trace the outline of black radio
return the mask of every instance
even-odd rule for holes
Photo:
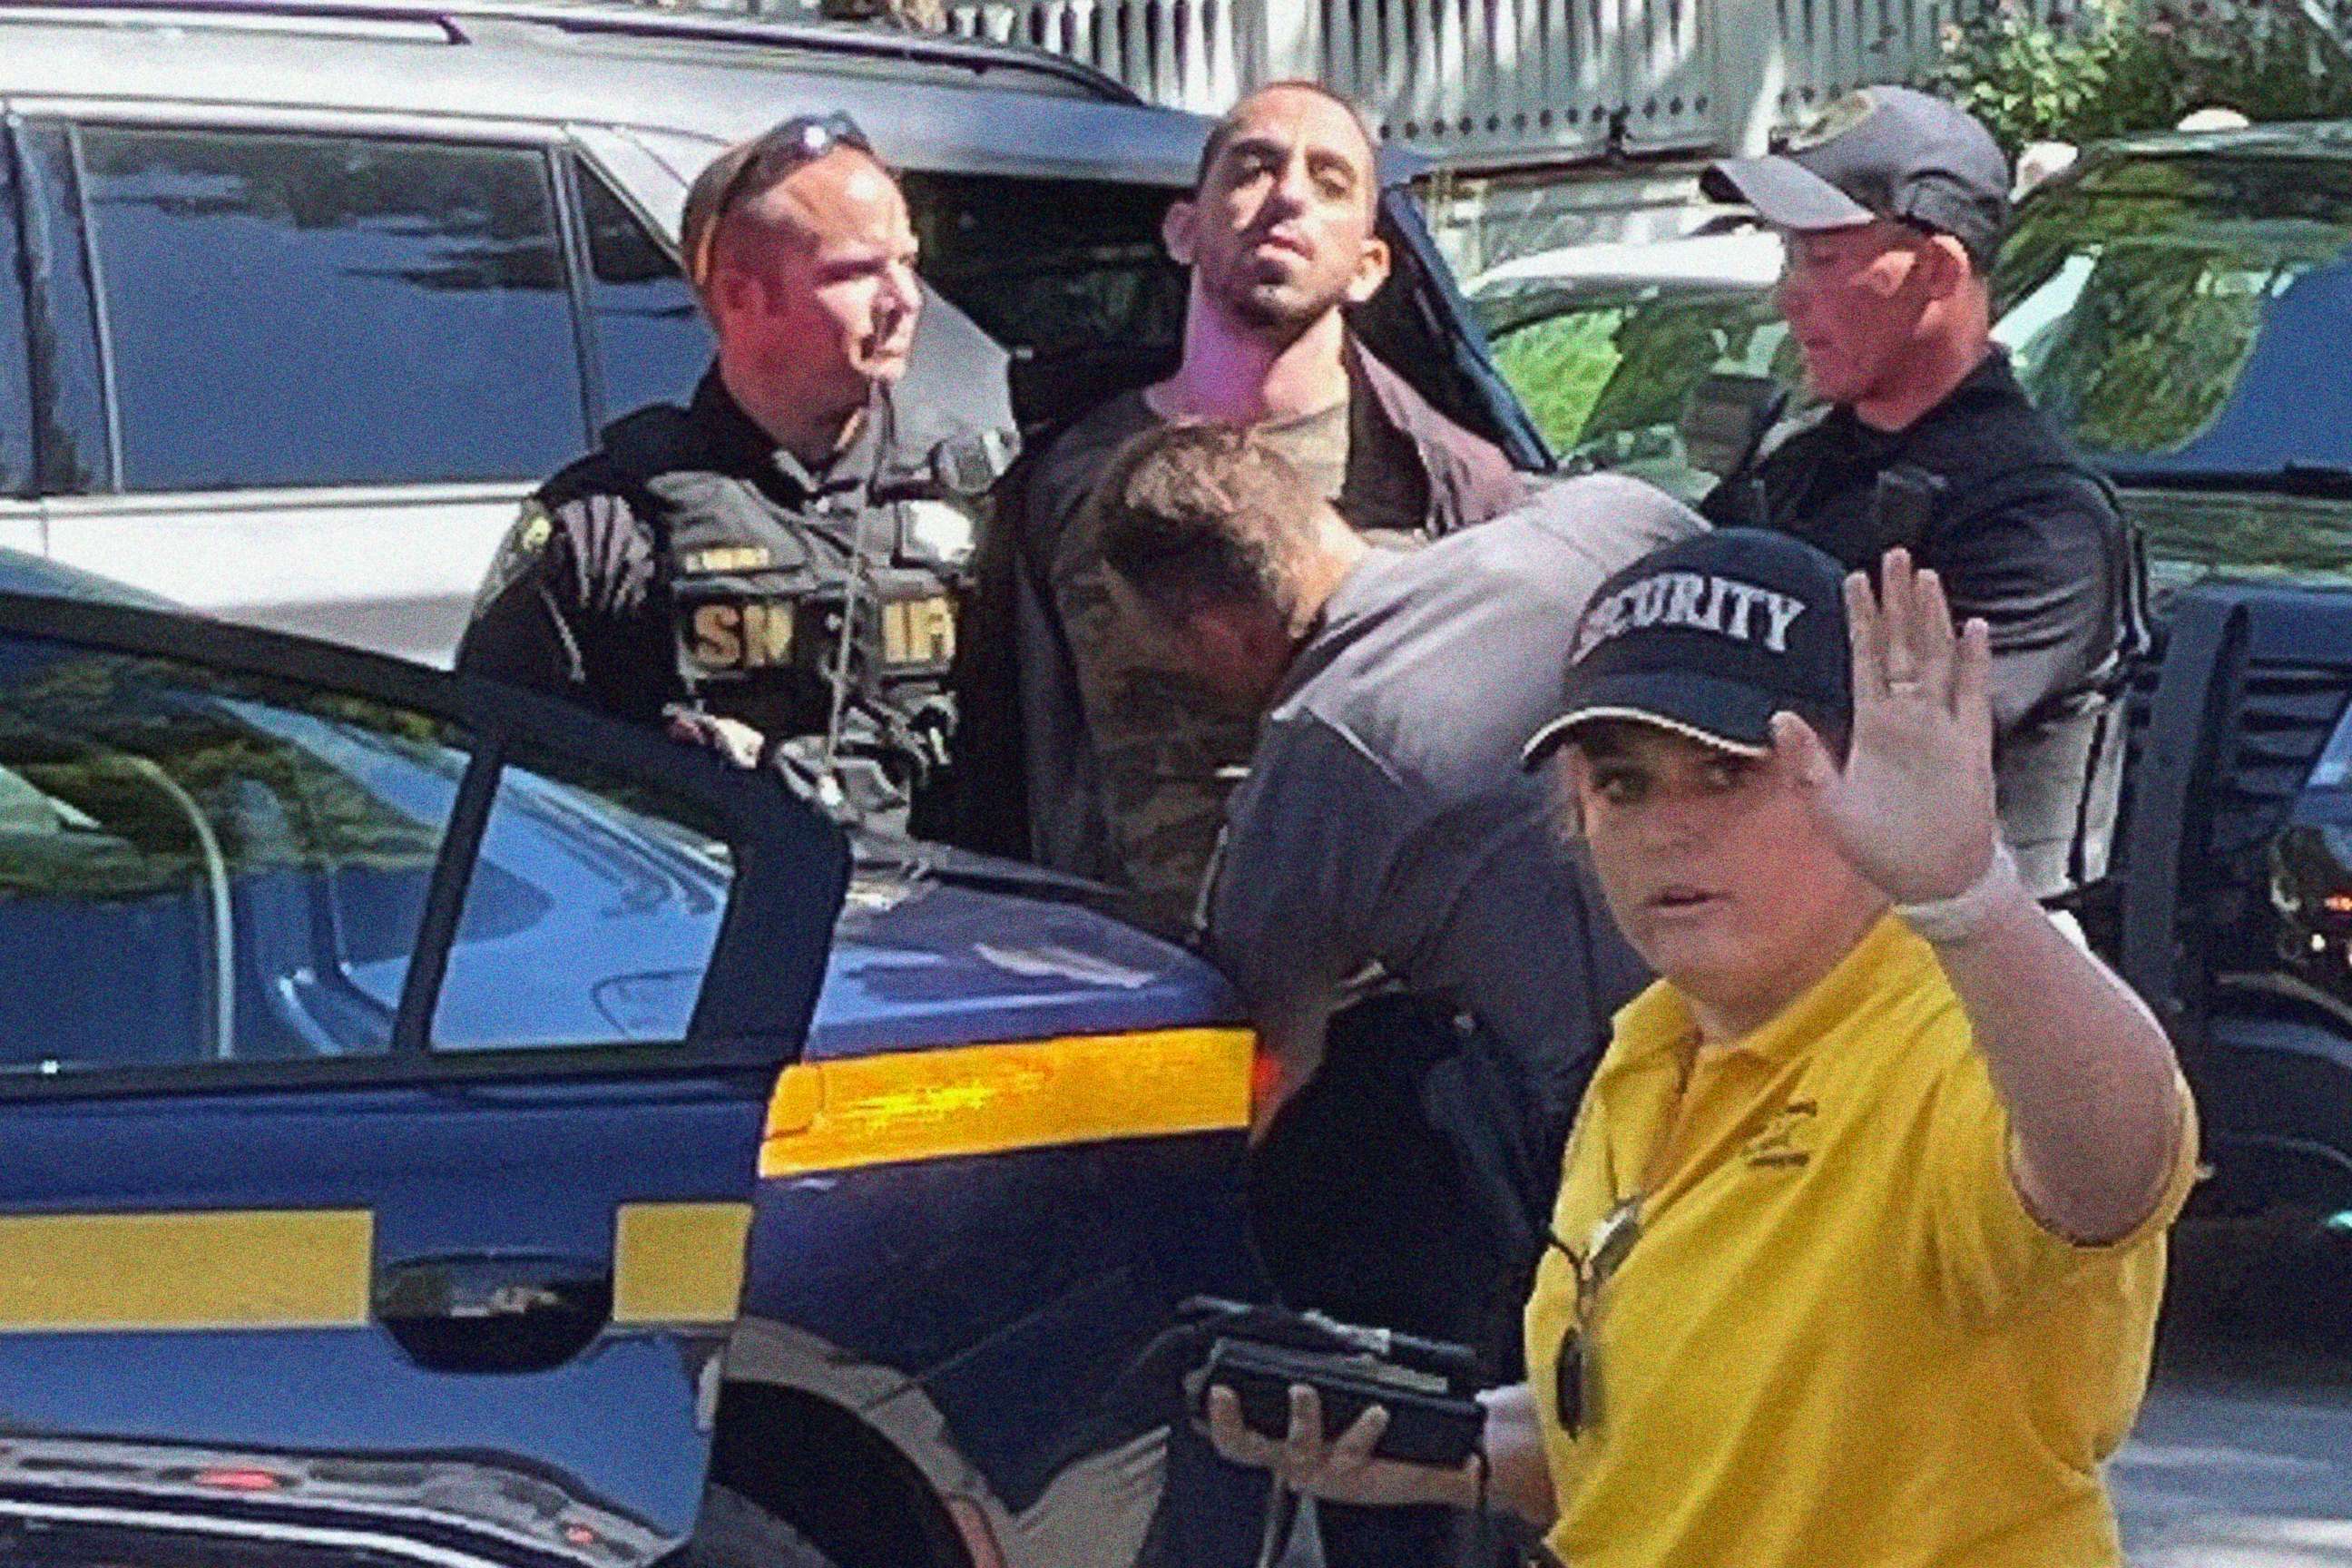
[[[1467,1347],[1388,1331],[1348,1325],[1317,1314],[1195,1297],[1181,1310],[1213,1337],[1205,1362],[1185,1380],[1193,1414],[1204,1416],[1208,1388],[1223,1385],[1236,1392],[1244,1423],[1252,1431],[1278,1441],[1288,1435],[1290,1389],[1294,1384],[1314,1387],[1320,1401],[1325,1438],[1337,1439],[1369,1406],[1382,1405],[1391,1418],[1373,1449],[1378,1458],[1451,1468],[1463,1466],[1480,1447],[1486,1413],[1475,1394],[1481,1376],[1476,1356]]]

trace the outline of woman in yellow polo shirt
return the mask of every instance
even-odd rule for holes
[[[1458,1474],[1376,1459],[1381,1411],[1327,1443],[1312,1392],[1295,1389],[1286,1441],[1246,1431],[1229,1392],[1211,1393],[1211,1433],[1228,1458],[1276,1468],[1298,1490],[1340,1501],[1507,1506],[1542,1528],[1552,1553],[1578,1568],[1823,1568],[1823,1564],[2083,1568],[2122,1562],[2101,1466],[2127,1433],[2145,1391],[2168,1227],[2194,1175],[2194,1115],[2167,1039],[2141,1003],[2026,894],[1995,834],[1985,626],[1955,629],[1939,583],[1890,552],[1879,593],[1790,537],[1728,529],[1664,549],[1604,585],[1578,630],[1563,714],[1529,743],[1530,764],[1556,755],[1614,917],[1662,979],[1622,1012],[1568,1146],[1549,1247],[1526,1315],[1529,1384],[1489,1395],[1486,1454]]]

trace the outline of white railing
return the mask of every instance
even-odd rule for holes
[[[964,0],[949,7],[954,31],[1039,45],[1095,65],[1153,100],[1213,111],[1255,83],[1294,76],[1316,77],[1367,105],[1386,136],[1472,168],[1625,153],[1760,147],[1769,133],[1864,81],[1916,79],[1933,64],[1942,26],[1986,0]]]
[[[1613,144],[1630,150],[1706,145],[1715,137],[1714,17],[1706,0],[1317,0],[1315,37],[1297,74],[1315,75],[1365,104],[1381,120],[1383,135],[1441,155],[1478,162],[1599,153]]]
[[[1241,52],[1254,19],[1236,13],[1255,7],[1253,0],[983,0],[979,4],[950,4],[950,28],[966,36],[1031,44],[1076,58],[1123,81],[1150,101],[1212,111],[1231,103],[1255,76],[1244,69]]]

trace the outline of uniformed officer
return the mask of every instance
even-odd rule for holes
[[[2141,566],[2108,489],[2032,405],[1990,332],[1989,267],[2009,215],[2010,171],[1990,133],[1962,109],[1904,87],[1870,87],[1839,101],[1780,155],[1719,162],[1704,177],[1710,195],[1747,203],[1785,237],[1788,262],[1776,296],[1823,408],[1767,437],[1759,456],[1720,485],[1701,509],[1717,523],[1765,525],[1797,533],[1853,568],[1873,567],[1887,549],[1903,546],[1940,574],[1958,615],[1985,618],[1991,630],[2000,818],[2030,889],[2048,900],[2104,876],[2121,778],[2124,734],[2119,692],[2126,661],[2140,649]]]
[[[867,818],[895,810],[943,767],[953,718],[945,680],[954,653],[961,575],[984,494],[1009,459],[1012,426],[1001,352],[948,307],[924,308],[911,217],[902,195],[857,126],[842,115],[795,117],[722,153],[697,179],[686,201],[681,252],[717,337],[716,361],[685,408],[656,405],[617,420],[596,450],[551,479],[528,503],[494,563],[458,653],[459,668],[569,695],[607,711],[719,746],[743,763],[772,757],[825,800]]]

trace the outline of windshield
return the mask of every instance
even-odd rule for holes
[[[1494,361],[1554,448],[1571,468],[1601,468],[1631,472],[1695,501],[1714,479],[1690,467],[1682,445],[1679,420],[1694,389],[1712,372],[1772,373],[1792,382],[1797,373],[1783,324],[1762,291],[1680,283],[1584,283],[1531,279],[1490,289],[1471,300],[1488,335]]]
[[[2130,160],[2105,166],[2028,205],[2001,254],[1993,281],[2001,320],[1996,335],[2011,349],[2021,379],[2036,402],[2095,462],[2124,473],[2266,474],[2294,465],[2352,466],[2352,163],[2335,158],[2291,158],[2239,153]]]

